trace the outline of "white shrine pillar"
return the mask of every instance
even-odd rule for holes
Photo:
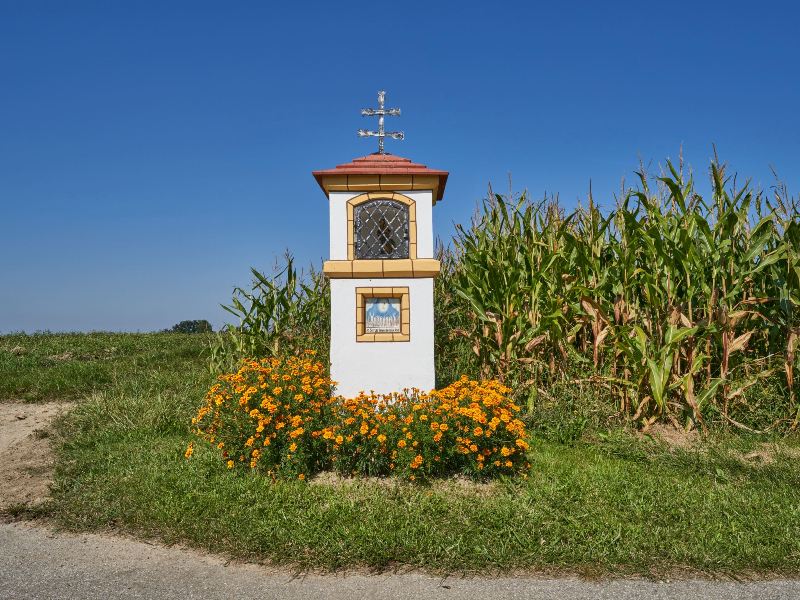
[[[448,174],[394,155],[378,152],[328,170],[315,171],[313,175],[330,200],[330,260],[324,262],[324,273],[331,283],[331,377],[337,384],[337,394],[351,398],[361,392],[391,393],[414,387],[427,391],[435,387],[434,351],[433,278],[439,273],[440,264],[433,256],[432,208],[443,196]]]

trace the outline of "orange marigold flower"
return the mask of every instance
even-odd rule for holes
[[[283,446],[282,432],[288,439],[286,453],[295,457],[305,433],[334,442],[318,449],[330,455],[318,457],[343,467],[343,445],[370,460],[386,458],[391,472],[399,469],[398,454],[414,447],[409,460],[402,465],[405,469],[420,469],[423,459],[439,465],[463,455],[476,457],[473,464],[481,468],[497,458],[495,466],[514,465],[513,457],[530,449],[525,424],[517,417],[521,409],[509,399],[510,390],[496,381],[476,382],[464,377],[443,389],[426,392],[407,390],[397,394],[362,393],[350,399],[331,396],[332,384],[323,365],[304,353],[298,357],[243,360],[237,372],[223,375],[206,395],[204,405],[196,411],[192,428],[201,438],[218,447],[224,462],[232,468],[236,459],[255,468],[257,461],[273,461],[263,469],[268,476],[277,477],[277,456],[262,451],[275,438]],[[423,429],[413,429],[417,421],[430,429],[434,447],[426,454]],[[499,446],[492,449],[479,442],[490,437]],[[376,437],[378,444],[361,446],[360,441]],[[246,424],[241,423],[238,415],[252,417]],[[445,441],[444,434],[451,429],[455,433]],[[261,451],[246,450],[247,446],[259,447]],[[390,440],[395,441],[395,448],[386,447]],[[213,440],[215,436],[226,439],[225,443]],[[184,454],[192,455],[189,445]],[[231,452],[232,443],[239,452]]]

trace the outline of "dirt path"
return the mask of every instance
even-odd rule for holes
[[[19,504],[35,505],[48,497],[53,465],[53,454],[49,437],[51,424],[54,418],[69,408],[71,404],[54,402],[36,404],[12,402],[2,402],[0,406],[0,509]]]

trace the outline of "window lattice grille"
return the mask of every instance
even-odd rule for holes
[[[355,207],[355,259],[401,259],[409,257],[409,213],[408,206],[396,201],[379,199],[366,202]]]

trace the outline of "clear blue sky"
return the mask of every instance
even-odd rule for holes
[[[0,332],[42,330],[155,330],[184,319],[207,318],[219,327],[233,286],[248,284],[250,265],[267,270],[286,248],[303,264],[318,263],[327,255],[327,204],[310,173],[374,151],[375,141],[357,139],[355,129],[375,124],[359,115],[360,107],[374,106],[376,90],[387,89],[389,104],[404,111],[388,125],[406,131],[405,142],[387,141],[387,150],[451,172],[445,199],[435,210],[435,230],[446,240],[454,222],[466,221],[490,180],[503,191],[510,171],[516,188],[559,193],[567,207],[584,198],[591,178],[596,198],[608,205],[623,176],[630,179],[640,157],[656,166],[683,146],[686,159],[704,179],[713,142],[730,167],[765,188],[772,184],[772,164],[795,192],[800,188],[800,11],[796,3],[751,2],[424,2],[49,2],[0,0]]]

